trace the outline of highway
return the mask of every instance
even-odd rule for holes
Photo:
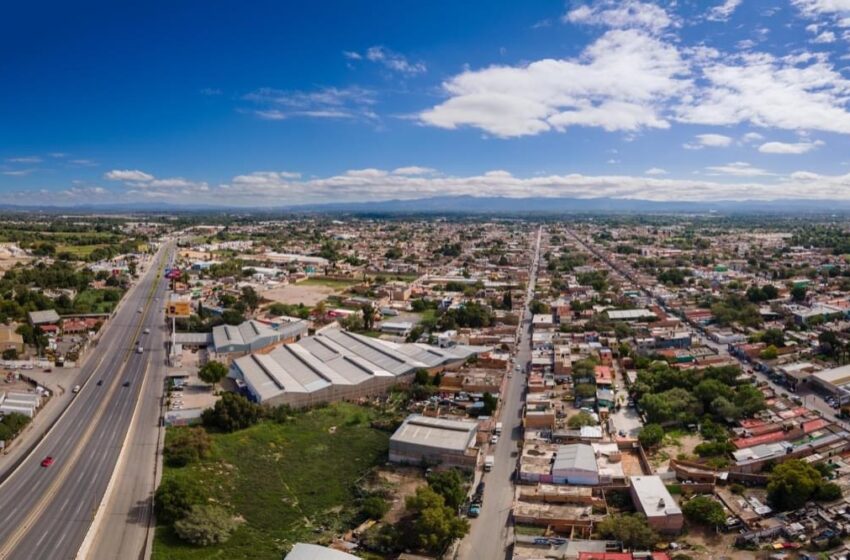
[[[512,523],[510,515],[514,497],[513,479],[517,462],[512,453],[518,450],[523,439],[522,423],[523,393],[526,382],[526,371],[531,358],[529,334],[531,327],[530,303],[533,297],[538,267],[542,230],[542,226],[537,233],[528,284],[527,295],[518,330],[518,343],[515,361],[522,371],[513,373],[505,395],[501,395],[500,420],[503,424],[503,431],[499,441],[488,453],[496,455],[493,469],[483,477],[485,489],[481,511],[478,518],[470,520],[471,526],[470,532],[459,546],[457,556],[467,560],[510,558],[510,546],[512,542]]]
[[[162,303],[167,285],[161,274],[160,262],[172,249],[172,244],[162,247],[141,279],[128,291],[114,318],[109,321],[94,353],[84,366],[86,380],[80,392],[33,452],[0,486],[0,509],[3,513],[3,522],[0,526],[0,559],[74,559],[89,529],[114,469],[134,413],[143,379],[150,365],[150,335],[143,334],[143,328],[155,329],[163,325]],[[54,464],[42,468],[41,461],[48,456],[54,457]],[[137,340],[146,350],[140,354],[136,352]]]

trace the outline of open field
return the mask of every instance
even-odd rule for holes
[[[329,278],[321,278],[313,277],[299,283],[298,285],[311,286],[322,286],[334,289],[338,291],[342,291],[359,283],[353,280],[341,280]]]
[[[59,245],[56,250],[57,254],[62,253],[68,253],[80,258],[87,258],[94,250],[108,246],[104,244],[93,244],[91,245]]]
[[[224,505],[243,521],[226,544],[205,548],[196,547],[182,543],[170,529],[157,527],[153,555],[154,560],[223,559],[259,559],[278,558],[297,541],[323,541],[351,525],[357,514],[354,489],[357,482],[374,466],[386,460],[389,434],[369,427],[370,420],[377,414],[374,410],[350,404],[341,403],[304,413],[284,425],[267,421],[245,430],[229,434],[212,434],[213,448],[209,458],[182,468],[164,468],[163,479],[180,478],[198,486],[212,501]]]
[[[347,286],[338,287],[321,284],[308,284],[309,280],[298,284],[292,284],[265,291],[261,293],[262,297],[271,301],[289,304],[296,304],[303,303],[305,306],[312,307],[329,296],[339,293]]]

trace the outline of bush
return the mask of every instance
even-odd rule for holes
[[[168,465],[175,467],[182,467],[190,463],[206,457],[209,453],[211,445],[211,439],[205,430],[199,427],[192,428],[183,428],[175,430],[170,435],[165,444],[163,452],[165,460]]]
[[[371,495],[363,500],[361,507],[362,512],[368,519],[381,520],[385,514],[386,514],[390,507],[388,503],[383,497],[376,495]]]
[[[212,409],[205,410],[202,415],[202,421],[205,426],[217,429],[226,432],[231,432],[249,427],[257,423],[263,417],[263,410],[261,406],[249,401],[244,397],[235,393],[225,392]]]
[[[624,546],[631,549],[648,550],[652,549],[660,538],[651,528],[642,514],[624,514],[606,517],[597,526],[597,530],[603,537],[621,541]]]
[[[174,523],[174,529],[178,536],[185,541],[198,546],[209,546],[226,542],[236,526],[236,522],[229,513],[223,507],[212,505],[194,505],[185,516]]]
[[[598,424],[591,415],[585,411],[582,411],[577,414],[569,418],[567,422],[568,427],[573,429],[577,429],[586,426],[593,426]]]
[[[190,490],[186,484],[174,479],[169,479],[162,482],[155,492],[154,503],[154,509],[158,525],[159,524],[170,526],[187,515],[191,509],[193,503],[201,500],[200,496]]]

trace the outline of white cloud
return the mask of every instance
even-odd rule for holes
[[[663,175],[667,175],[668,173],[665,169],[656,167],[654,167],[647,169],[644,173],[647,175],[656,176]]]
[[[7,158],[6,161],[10,163],[30,163],[28,164],[38,163],[42,162],[42,158],[38,156],[22,156],[20,157],[15,157]]]
[[[850,82],[835,70],[824,55],[807,53],[781,58],[765,53],[746,53],[727,57],[723,60],[707,62],[701,69],[706,86],[699,89],[675,108],[679,120],[686,123],[713,125],[728,125],[747,123],[760,127],[794,130],[819,130],[849,134],[850,130],[850,114],[847,110]]]
[[[583,5],[569,11],[562,18],[565,22],[581,24],[601,25],[613,28],[638,28],[654,32],[658,32],[672,25],[673,21],[664,9],[657,5],[633,0],[601,0],[589,5]]]
[[[811,16],[826,14],[838,14],[850,12],[850,0],[792,0],[792,3],[806,15]]]
[[[373,107],[376,102],[376,93],[370,89],[353,86],[346,88],[323,88],[312,91],[286,91],[269,88],[261,88],[243,96],[243,100],[252,103],[256,108],[251,111],[255,116],[267,120],[283,120],[294,117],[333,119],[377,120]]]
[[[741,4],[742,0],[726,0],[721,4],[710,9],[707,15],[707,19],[714,21],[724,21],[728,20],[736,9]]]
[[[836,41],[836,35],[831,31],[824,31],[812,40],[813,43],[826,44],[832,43]]]
[[[110,170],[104,174],[104,179],[115,181],[124,181],[145,182],[154,180],[154,176],[139,170]]]
[[[759,148],[758,151],[762,153],[773,154],[805,154],[824,144],[822,141],[790,143],[786,143],[774,141],[762,144]]]
[[[433,168],[417,166],[408,166],[404,167],[400,167],[393,170],[392,173],[398,175],[424,175],[434,173],[435,171]]]
[[[18,169],[16,170],[7,170],[0,172],[4,175],[12,177],[18,177],[27,176],[35,172],[37,169]]]
[[[707,147],[727,147],[732,144],[733,139],[729,136],[718,134],[700,134],[695,136],[695,142],[691,142],[683,144],[686,149],[697,150]]]
[[[413,75],[427,72],[427,66],[422,62],[411,62],[403,55],[390,50],[382,46],[375,46],[368,48],[365,54],[366,59],[379,63],[388,69],[397,72],[408,75]]]
[[[715,166],[710,166],[706,167],[709,175],[727,175],[741,177],[749,177],[768,176],[773,174],[763,169],[754,167],[750,164],[746,162],[733,162],[725,165]]]
[[[741,141],[748,144],[760,141],[764,139],[764,137],[762,134],[754,132],[748,132],[741,137]]]
[[[463,126],[474,126],[498,137],[511,137],[537,134],[550,130],[562,131],[572,125],[601,127],[606,130],[636,131],[645,128],[666,128],[670,125],[660,114],[662,102],[683,91],[688,85],[681,77],[688,71],[676,48],[638,30],[610,30],[592,44],[576,59],[545,59],[523,66],[494,66],[481,70],[468,70],[442,84],[450,99],[418,115],[422,123],[443,128],[453,129]]]
[[[353,51],[343,51],[342,53],[344,58],[348,59],[349,60],[362,60],[362,55],[357,52]]]

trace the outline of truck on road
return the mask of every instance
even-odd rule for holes
[[[484,471],[487,472],[491,471],[495,463],[495,459],[494,455],[488,455],[485,457],[484,466]]]
[[[502,422],[497,422],[495,426],[495,428],[494,433],[497,435],[501,435],[503,426]]]

